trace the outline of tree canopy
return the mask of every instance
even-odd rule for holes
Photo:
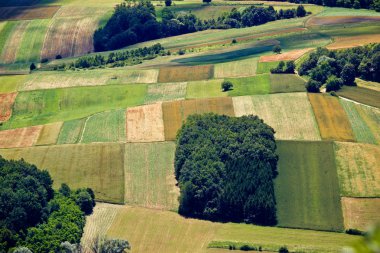
[[[276,224],[276,212],[273,180],[277,174],[277,162],[278,158],[275,152],[276,148],[273,129],[256,116],[244,116],[239,118],[209,114],[193,115],[189,117],[178,133],[175,157],[175,173],[181,191],[179,213],[186,216],[197,217],[213,220],[243,222],[268,225]]]

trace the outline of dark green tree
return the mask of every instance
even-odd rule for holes
[[[302,17],[306,16],[306,11],[303,5],[299,5],[296,10],[296,16],[298,17]]]
[[[172,4],[172,0],[165,0],[165,5],[166,7],[170,7]]]
[[[272,51],[277,54],[280,54],[282,50],[280,46],[281,45],[277,45],[273,47]]]
[[[307,91],[309,92],[316,93],[320,92],[320,88],[322,85],[323,84],[319,82],[312,79],[310,79],[305,85]]]
[[[225,92],[233,88],[233,86],[232,82],[228,81],[223,81],[221,85],[221,88],[223,92]]]
[[[331,76],[327,79],[326,84],[326,92],[335,91],[339,90],[343,85],[342,79],[338,78],[335,76]]]
[[[355,84],[355,80],[356,72],[354,65],[350,64],[346,64],[343,68],[341,74],[341,78],[342,80],[344,85],[353,86],[357,85]]]
[[[32,71],[36,69],[36,66],[33,62],[30,66],[30,71]]]

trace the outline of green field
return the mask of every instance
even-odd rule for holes
[[[252,76],[256,74],[256,73],[258,58],[251,58],[243,60],[223,63],[215,64],[214,69],[214,78],[237,77]]]
[[[8,38],[12,32],[17,23],[16,21],[9,21],[7,22],[6,22],[2,29],[0,31],[0,56],[2,55],[3,51],[5,48],[6,43]]]
[[[18,52],[17,51],[16,63],[34,62],[37,63],[40,61],[40,56],[46,33],[48,29],[49,23],[50,25],[50,20],[46,19],[36,19],[38,20],[33,20],[29,23],[27,28],[23,36]]]
[[[296,92],[300,92],[305,91],[305,81],[300,77],[296,75],[292,74],[271,74],[270,77],[270,93],[281,93]]]
[[[373,10],[361,9],[339,8],[341,7],[324,7],[323,11],[317,15],[318,17],[331,16],[380,16],[380,13]]]
[[[53,188],[58,189],[62,183],[67,183],[72,189],[87,187],[92,188],[95,194],[97,200],[116,203],[124,203],[124,174],[123,170],[124,152],[124,144],[108,143],[106,144],[96,144],[82,145],[78,144],[70,145],[46,146],[20,149],[6,149],[0,150],[0,154],[7,159],[19,159],[24,158],[24,160],[35,165],[39,168],[48,170],[54,181]]]
[[[160,101],[168,101],[173,100],[184,99],[186,95],[186,90],[187,84],[186,82],[182,82],[180,83],[162,83],[152,84],[148,85],[147,92],[147,94],[145,98],[145,103],[152,103]]]
[[[272,68],[276,68],[277,67],[279,62],[259,62],[257,68],[257,74],[271,73],[270,72],[270,71]]]
[[[354,103],[343,99],[341,99],[340,102],[341,103],[343,108],[347,114],[352,127],[355,138],[357,142],[367,143],[372,144],[377,144],[376,138],[374,136],[371,130],[358,112],[357,107]]]
[[[91,87],[81,87],[65,89],[61,89],[41,90],[25,92],[20,92],[14,105],[12,117],[9,121],[2,126],[2,129],[15,128],[25,126],[42,124],[59,121],[65,121],[84,117],[99,112],[107,110],[123,108],[136,105],[143,103],[147,88],[146,85],[141,84],[139,85],[115,85]]]
[[[98,113],[88,117],[86,121],[80,141],[81,143],[102,142],[126,142],[126,121],[125,117],[126,113],[125,109],[120,110],[105,112]]]
[[[176,185],[176,181],[174,177],[174,160],[175,144],[171,142],[158,142],[154,143],[133,143],[125,145],[125,160],[124,164],[125,176],[125,204],[134,205],[152,208],[168,210],[177,210],[178,206],[178,202],[179,190]]]
[[[3,93],[8,93],[17,91],[22,85],[25,80],[28,77],[25,75],[14,75],[10,76],[0,76],[0,94]]]
[[[223,97],[228,95],[228,93],[226,92],[222,92],[221,85],[223,81],[222,79],[213,79],[211,80],[199,81],[189,82],[187,86],[186,98],[202,98],[219,97]]]
[[[324,141],[315,142],[297,141],[277,141],[277,150],[279,155],[278,170],[279,174],[275,181],[275,192],[277,204],[277,211],[278,225],[282,227],[288,227],[334,231],[343,231],[343,220],[340,199],[339,187],[334,155],[333,143]]]
[[[73,144],[78,143],[82,134],[83,128],[86,121],[86,117],[82,119],[78,119],[64,122],[64,123],[61,129],[57,142],[57,144]]]
[[[268,94],[270,90],[270,80],[269,75],[263,74],[265,75],[259,75],[250,77],[236,78],[227,78],[226,80],[233,82],[233,86],[232,90],[228,91],[228,95],[231,96],[257,95],[262,94]]]

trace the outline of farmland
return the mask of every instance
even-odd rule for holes
[[[11,75],[9,76],[0,76],[0,84],[1,82],[0,90],[0,94],[5,93],[9,93],[17,91],[19,88],[23,83],[27,76],[25,75]]]
[[[23,20],[40,19],[44,19],[53,17],[55,13],[59,10],[60,6],[48,6],[44,7],[34,6],[25,6],[21,7],[1,7],[0,10],[0,20]]]
[[[335,231],[343,231],[343,224],[342,211],[340,205],[339,195],[338,178],[335,166],[334,151],[332,142],[308,142],[282,141],[277,143],[278,146],[279,162],[278,168],[279,174],[275,181],[275,189],[278,213],[278,226],[291,227]]]
[[[283,93],[296,92],[300,92],[305,91],[305,82],[303,79],[296,75],[290,74],[271,74],[270,77],[270,93]]]
[[[375,107],[380,108],[380,92],[374,91],[373,90],[360,87],[348,87],[346,86],[337,93],[338,95],[348,99],[356,101],[360,103],[361,103]]]
[[[181,83],[176,83],[152,84],[148,85],[147,94],[145,99],[145,103],[152,103],[160,101],[166,101],[184,99],[186,95],[186,91],[187,83],[185,82],[179,82]]]
[[[231,78],[225,79],[232,82],[233,84],[233,89],[229,91],[228,92],[229,96],[239,96],[261,94],[267,94],[269,93],[270,85],[269,75],[265,74],[261,75],[259,75],[251,77],[235,78]]]
[[[380,198],[342,198],[342,203],[343,211],[345,222],[345,229],[351,229],[349,228],[358,229],[364,231],[368,229],[371,225],[379,222],[380,220],[378,215],[378,211],[380,207]]]
[[[42,126],[34,126],[30,127],[22,128],[0,131],[0,148],[5,148],[24,147],[28,147],[33,146],[36,142],[39,136]]]
[[[223,97],[228,95],[229,94],[226,92],[222,92],[221,85],[221,83],[224,81],[220,79],[211,79],[213,80],[208,80],[189,82],[187,86],[186,98],[202,98],[219,97]]]
[[[244,60],[229,62],[224,63],[216,64],[214,68],[214,76],[215,78],[236,77],[253,76],[252,75],[256,74],[257,64],[257,58],[250,58]]]
[[[12,107],[17,95],[17,93],[9,93],[7,94],[0,94],[0,122],[8,121],[11,116],[12,111]]]
[[[265,56],[261,56],[259,60],[259,62],[269,62],[288,61],[293,60],[293,61],[299,58],[303,55],[311,50],[310,48],[306,48],[306,49],[295,50],[287,52],[280,54],[271,55]]]
[[[320,136],[318,130],[312,111],[310,104],[305,93],[294,93],[292,94],[281,94],[254,96],[234,97],[233,100],[234,108],[236,116],[239,116],[252,114],[257,115],[273,128],[276,132],[275,136],[277,139],[288,140],[320,140]],[[297,117],[302,111],[303,118]]]
[[[173,67],[161,68],[159,73],[158,80],[159,83],[172,82],[176,82],[191,81],[209,79],[213,77],[214,67],[211,65],[204,65],[206,66],[184,67]]]
[[[86,118],[82,119],[80,119],[68,121],[65,121],[62,127],[58,137],[57,144],[71,144],[78,143],[82,135],[82,131],[85,123],[86,122]]]
[[[36,145],[49,145],[56,144],[63,122],[58,122],[56,123],[48,124],[43,126],[39,135]]]

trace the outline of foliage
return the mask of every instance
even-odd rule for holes
[[[305,85],[306,88],[308,92],[316,93],[320,92],[320,88],[322,85],[323,84],[319,82],[312,79],[310,79]]]
[[[287,61],[286,64],[282,61],[281,60],[276,68],[273,68],[269,71],[273,74],[294,74],[295,72],[295,66],[296,68],[294,61]]]
[[[91,214],[95,205],[95,197],[94,193],[91,188],[86,188],[78,189],[75,191],[73,193],[67,184],[63,183],[60,188],[59,191],[64,197],[69,197],[73,200],[74,200],[76,204],[80,207],[81,211],[86,215],[87,215]]]
[[[280,46],[281,45],[277,45],[273,47],[272,51],[277,54],[280,54],[282,50]]]
[[[286,248],[288,247],[281,247],[278,252],[281,253],[289,253],[288,249]]]
[[[274,140],[274,130],[256,116],[245,116],[237,118],[212,114],[190,115],[178,133],[175,160],[175,173],[181,191],[179,212],[184,215],[205,218],[213,220],[244,221],[248,223],[271,225],[276,224],[276,211],[274,194],[273,181],[277,174],[277,155],[275,154],[276,144]]]
[[[343,83],[342,79],[338,78],[335,76],[331,76],[327,79],[326,84],[326,92],[335,91],[339,90],[343,85]]]
[[[233,86],[232,82],[228,81],[223,81],[221,85],[221,87],[223,91],[224,92],[225,92],[233,88]]]
[[[29,248],[23,247],[18,247],[12,252],[15,253],[31,253],[33,252],[28,249]]]
[[[172,5],[172,0],[165,0],[165,6],[168,7]]]
[[[119,239],[108,239],[101,237],[97,238],[96,238],[94,243],[93,244],[92,249],[94,253],[121,253],[128,252],[131,248],[131,247],[128,241]]]
[[[327,85],[327,82],[330,77],[335,76],[339,79],[338,82],[335,78],[330,79],[329,86],[329,90],[336,90],[343,86],[342,85],[338,85],[340,79],[344,85],[353,86],[355,85],[355,77],[360,77],[363,79],[371,81],[380,81],[380,44],[370,44],[365,46],[335,51],[330,51],[324,48],[319,48],[314,52],[312,52],[309,56],[300,66],[298,70],[300,75],[309,75],[311,79]]]
[[[105,26],[95,31],[93,38],[95,51],[102,51],[118,49],[130,45],[141,42],[166,37],[210,29],[224,29],[248,27],[259,25],[279,19],[287,19],[297,17],[297,9],[280,10],[278,13],[272,6],[266,8],[262,7],[252,6],[246,8],[241,12],[234,8],[228,13],[226,13],[216,19],[202,20],[198,18],[192,13],[186,14],[181,13],[175,14],[168,8],[164,8],[162,12],[162,22],[157,21],[154,6],[148,1],[144,0],[137,3],[138,4],[124,3],[116,6],[113,14]],[[298,12],[303,15],[302,11]]]
[[[350,247],[348,248],[347,252],[360,253],[369,253],[378,251],[380,243],[380,227],[377,223],[376,225],[371,227],[364,235],[365,236],[361,238]]]
[[[33,63],[31,63],[30,68],[29,67],[30,71],[32,71],[36,69],[36,65]]]

